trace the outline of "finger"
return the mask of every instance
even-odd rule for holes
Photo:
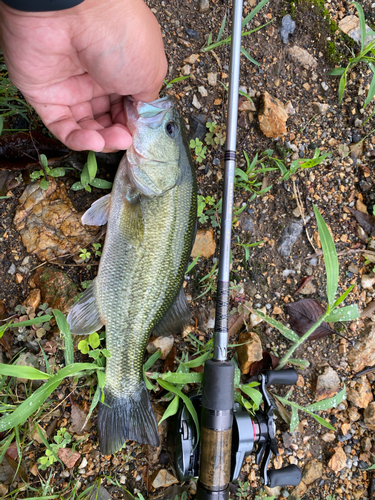
[[[111,108],[111,115],[113,123],[118,123],[126,126],[126,117],[124,111],[124,97],[117,94],[114,94],[110,96]]]
[[[102,151],[105,146],[105,140],[101,134],[95,130],[83,129],[77,122],[72,115],[71,109],[67,106],[46,104],[43,105],[29,100],[30,103],[41,118],[46,127],[64,144],[71,149],[78,151],[85,150]]]
[[[124,126],[120,124],[116,124],[98,131],[101,135],[105,141],[105,148],[109,148],[113,150],[125,150],[131,145],[132,141],[132,137],[128,129]]]

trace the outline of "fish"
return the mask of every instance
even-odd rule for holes
[[[67,319],[72,334],[89,335],[105,325],[106,335],[106,347],[112,356],[107,359],[103,402],[99,402],[97,425],[101,452],[106,456],[115,453],[129,440],[158,447],[160,443],[157,425],[143,377],[143,359],[150,335],[168,335],[181,332],[189,322],[190,314],[187,301],[182,287],[196,233],[197,201],[196,176],[183,121],[170,96],[148,103],[127,99],[125,103],[127,122],[133,141],[120,162],[111,193],[94,202],[82,217],[82,223],[88,225],[108,225],[97,276],[69,312]]]

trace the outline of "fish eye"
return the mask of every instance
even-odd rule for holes
[[[167,123],[165,127],[166,133],[172,138],[176,137],[177,134],[179,130],[177,123],[171,121]]]

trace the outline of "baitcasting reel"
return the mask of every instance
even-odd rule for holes
[[[238,403],[234,403],[233,420],[230,481],[237,479],[240,473],[245,457],[252,453],[256,444],[256,464],[260,466],[261,482],[268,487],[283,486],[297,486],[301,480],[301,471],[298,466],[292,465],[276,470],[272,469],[267,470],[272,454],[278,455],[278,447],[275,435],[276,431],[274,420],[274,407],[265,387],[273,384],[294,385],[298,377],[297,371],[293,368],[277,371],[268,371],[258,376],[265,409],[256,411],[254,418]],[[204,460],[204,454],[200,448],[200,444],[197,440],[196,428],[193,420],[185,405],[181,401],[179,410],[175,418],[171,419],[168,436],[168,452],[171,462],[180,481],[185,481],[199,475],[199,469],[205,467]],[[193,395],[190,399],[200,419],[201,411],[201,395]]]

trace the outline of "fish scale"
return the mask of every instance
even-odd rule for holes
[[[111,194],[95,202],[82,218],[83,223],[96,225],[108,222],[105,242],[96,279],[69,313],[68,319],[72,332],[78,334],[90,333],[106,324],[106,347],[112,355],[107,361],[103,403],[99,403],[98,424],[101,451],[105,454],[115,453],[128,439],[153,445],[159,445],[158,429],[144,382],[142,370],[144,355],[150,332],[168,334],[181,332],[187,322],[189,313],[182,286],[195,235],[197,207],[195,173],[182,121],[169,97],[150,103],[127,103],[128,124],[133,136],[133,143],[120,163]]]

